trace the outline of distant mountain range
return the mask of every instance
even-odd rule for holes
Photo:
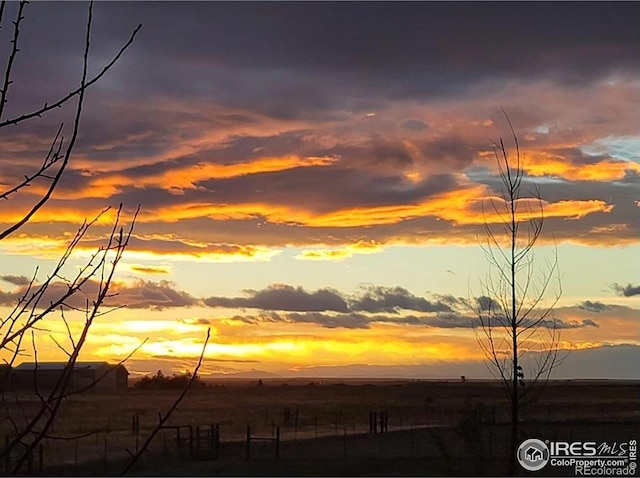
[[[448,362],[442,361],[429,364],[413,365],[394,365],[390,366],[361,364],[353,364],[342,366],[318,366],[306,367],[293,370],[281,370],[274,373],[255,369],[247,371],[228,373],[219,373],[203,376],[207,379],[246,379],[250,380],[288,378],[337,378],[354,379],[358,378],[399,379],[457,379],[463,375],[469,379],[487,379],[492,378],[485,362]],[[640,346],[629,344],[569,351],[551,377],[555,379],[640,379],[640,371],[637,366],[640,361]]]

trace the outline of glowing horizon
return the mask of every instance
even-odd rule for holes
[[[126,224],[139,204],[140,213],[105,306],[118,308],[95,322],[81,359],[118,361],[140,345],[130,362],[132,372],[185,370],[199,355],[207,326],[212,330],[203,373],[235,374],[253,370],[290,375],[323,367],[346,374],[353,365],[392,367],[394,375],[433,369],[456,376],[489,376],[473,332],[468,302],[479,296],[489,267],[481,247],[487,224],[499,230],[500,189],[492,142],[503,138],[514,155],[515,145],[502,108],[508,113],[521,150],[524,192],[539,187],[546,222],[536,250],[536,264],[543,266],[557,251],[563,292],[554,317],[562,329],[561,348],[589,361],[589,351],[603,354],[602,369],[614,373],[629,348],[639,354],[640,133],[637,30],[630,20],[639,7],[633,4],[483,5],[506,23],[516,19],[529,40],[521,45],[473,17],[477,6],[441,3],[385,4],[369,10],[357,4],[286,4],[266,15],[269,5],[209,4],[97,3],[94,64],[108,57],[130,21],[145,24],[140,36],[110,73],[88,91],[79,139],[65,174],[50,200],[23,228],[0,242],[0,311],[5,318],[31,281],[43,282],[83,221],[112,206],[80,241],[65,270],[70,274],[107,240],[119,203]],[[17,57],[18,80],[10,98],[15,111],[29,110],[77,83],[72,63],[84,25],[85,5],[54,3],[28,5],[24,48],[31,57]],[[0,184],[3,191],[40,166],[59,121],[67,112],[1,130]],[[3,202],[0,212],[1,229],[18,221],[50,184],[42,179]],[[67,328],[58,315],[47,320],[38,336],[38,360],[63,360],[65,354],[50,336],[64,344]],[[98,289],[91,280],[70,306],[81,309]],[[518,202],[521,220],[541,204],[526,197]],[[561,31],[545,22],[550,14],[573,19]],[[593,29],[608,17],[620,27],[606,36]],[[54,300],[66,285],[55,279],[42,301]],[[64,311],[74,332],[82,326],[83,313]],[[65,24],[51,41],[49,19],[56,13]],[[39,67],[57,72],[46,83],[35,72]],[[352,29],[336,29],[335,16],[347,19]],[[573,364],[560,374],[578,373],[580,366]],[[26,349],[19,359],[29,361],[35,352]]]

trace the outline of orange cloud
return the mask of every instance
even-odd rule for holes
[[[186,202],[154,209],[144,208],[138,217],[138,223],[171,223],[186,219],[207,218],[220,221],[229,220],[245,220],[265,217],[269,222],[290,225],[300,225],[310,227],[329,227],[344,228],[396,224],[408,219],[423,217],[433,217],[464,225],[503,222],[491,206],[485,203],[484,215],[482,211],[482,202],[489,199],[495,202],[499,210],[501,199],[497,197],[486,197],[486,188],[479,186],[468,186],[433,197],[419,203],[376,206],[372,207],[350,207],[319,214],[312,212],[297,204],[288,205],[253,202],[230,204],[215,204],[203,202]],[[579,219],[596,212],[610,212],[614,207],[601,200],[566,200],[553,203],[543,201],[545,217],[554,217],[572,219]],[[85,216],[82,211],[77,211],[51,204],[47,210],[47,214],[42,213],[36,216],[32,222],[64,222],[81,223]],[[538,207],[536,200],[522,199],[521,203],[519,219],[526,220],[528,216],[525,205],[530,204],[535,213]],[[0,213],[0,223],[10,223],[15,221],[20,215],[3,209]]]
[[[124,266],[124,268],[129,270],[133,272],[150,275],[159,275],[168,274],[171,272],[171,268],[168,266],[144,265],[136,264],[121,264],[120,267]]]
[[[562,156],[545,153],[535,153],[527,156],[527,160],[524,162],[523,167],[529,175],[540,177],[546,176],[557,177],[569,180],[596,181],[613,181],[623,179],[629,170],[640,174],[640,165],[636,163],[621,160],[609,159],[604,159],[594,163],[588,164],[583,163],[579,164],[572,163]]]
[[[177,165],[159,174],[152,174],[139,178],[131,177],[119,174],[107,175],[91,180],[87,189],[91,193],[91,197],[109,197],[121,191],[123,187],[133,187],[138,188],[155,187],[165,189],[174,193],[180,193],[188,189],[196,189],[196,182],[212,179],[226,179],[253,174],[276,172],[302,167],[323,166],[328,166],[336,162],[338,158],[328,157],[302,157],[293,155],[280,157],[267,157],[245,162],[231,164],[201,163],[185,166]]]
[[[160,259],[164,261],[202,261],[214,263],[261,262],[269,261],[275,256],[280,254],[282,250],[265,246],[228,244],[198,244],[175,241],[147,241],[133,237],[126,251],[126,260],[132,260],[156,262]],[[0,252],[15,255],[24,255],[49,259],[58,259],[67,248],[70,238],[61,237],[57,238],[33,235],[19,235],[4,239],[0,244]],[[74,250],[74,257],[87,259],[100,247],[104,245],[104,240],[98,239],[81,241]],[[147,274],[160,274],[169,273],[170,269],[164,266],[156,266],[140,265],[124,266],[133,272],[141,272]]]
[[[404,220],[422,217],[433,217],[450,221],[462,225],[471,225],[488,223],[499,223],[504,220],[490,206],[482,213],[481,203],[485,194],[484,188],[477,186],[450,192],[417,204],[349,208],[318,215],[312,215],[303,211],[287,211],[285,222],[297,222],[310,227],[358,227],[391,224],[395,224]],[[600,200],[568,200],[554,203],[543,202],[545,217],[555,217],[577,219],[596,212],[610,212],[614,207]],[[263,214],[275,222],[283,221],[280,211],[270,214],[265,210]],[[527,220],[529,216],[524,207],[518,220]],[[530,200],[520,200],[524,204]],[[498,197],[493,201],[501,201]]]
[[[195,248],[191,248],[188,250],[174,252],[150,249],[139,249],[135,247],[128,247],[126,254],[127,259],[152,260],[160,258],[164,260],[173,261],[202,261],[216,263],[259,262],[269,261],[275,256],[281,253],[282,250],[263,246],[219,245],[208,245],[199,249]]]
[[[383,246],[375,241],[374,240],[368,241],[361,240],[354,244],[339,248],[307,249],[302,251],[294,257],[294,259],[316,261],[341,261],[345,259],[350,258],[357,254],[373,254],[383,252]]]

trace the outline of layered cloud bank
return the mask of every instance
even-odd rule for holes
[[[142,33],[114,70],[89,90],[77,146],[55,195],[27,226],[1,242],[0,307],[8,309],[46,274],[48,264],[62,254],[80,223],[110,205],[124,204],[126,217],[141,205],[134,233],[106,306],[127,308],[113,313],[113,325],[99,323],[87,349],[95,357],[123,356],[148,336],[139,353],[162,364],[197,356],[205,326],[216,330],[208,354],[211,372],[237,372],[252,367],[274,370],[359,363],[418,367],[438,360],[482,362],[473,331],[471,280],[480,275],[477,263],[461,253],[482,244],[486,225],[500,231],[501,186],[492,143],[503,137],[514,161],[517,149],[501,107],[509,114],[521,153],[524,195],[538,187],[542,201],[523,198],[519,210],[544,211],[544,232],[538,244],[571,252],[569,294],[550,323],[563,331],[563,350],[637,344],[637,275],[640,199],[640,81],[640,34],[633,19],[640,17],[640,4],[631,2],[566,4],[378,3],[295,4],[104,2],[96,5],[90,68],[98,72],[137,23],[144,23]],[[5,122],[77,87],[87,6],[73,3],[29,4]],[[59,124],[74,114],[72,108],[1,131],[0,194],[39,168]],[[45,178],[13,196],[0,210],[0,229],[17,222],[50,184]],[[105,242],[114,217],[112,210],[90,229],[69,261],[74,268]],[[68,305],[70,316],[90,300],[98,285],[91,281]],[[429,247],[443,251],[436,265],[415,266]],[[66,285],[56,278],[41,299],[43,304],[58,297]],[[15,13],[15,5],[7,4],[6,16]],[[31,284],[36,264],[44,265]],[[515,32],[495,25],[518,25]]]
[[[638,35],[629,23],[638,6],[631,4],[565,6],[443,5],[431,4],[379,5],[369,10],[356,5],[293,5],[281,6],[205,5],[105,4],[97,7],[97,62],[128,28],[121,18],[136,18],[145,23],[145,32],[115,72],[94,88],[73,162],[53,201],[36,217],[28,235],[47,241],[108,204],[143,205],[132,251],[209,260],[264,259],[270,255],[259,247],[316,246],[342,247],[354,254],[363,240],[378,243],[474,243],[484,220],[481,202],[498,190],[490,140],[510,136],[499,106],[509,113],[523,150],[527,175],[541,186],[548,222],[557,240],[608,246],[635,242],[639,236],[637,193],[640,169],[638,153]],[[24,40],[31,65],[48,65],[51,58],[70,58],[82,29],[83,5],[32,5],[27,22],[37,33]],[[49,146],[47,121],[6,133],[0,180],[7,185],[23,177],[25,165],[37,163]],[[0,212],[0,223],[12,223],[44,185],[37,185]],[[58,68],[59,81],[38,86],[38,96],[58,95],[60,88],[74,80],[65,76],[66,59]],[[48,18],[55,9],[66,24],[45,49],[34,47],[49,38]],[[518,42],[513,41],[484,17],[519,24]],[[315,248],[300,254],[301,259],[332,260],[350,252],[324,253]],[[15,109],[31,109],[35,95],[16,89]],[[559,29],[545,21],[549,16],[572,19]],[[619,28],[602,31],[603,19]],[[334,18],[343,18],[348,28],[337,28]],[[169,251],[162,241],[170,241],[181,251]],[[26,69],[24,84],[36,81]]]

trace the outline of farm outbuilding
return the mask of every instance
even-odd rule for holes
[[[128,385],[128,377],[129,373],[123,364],[110,364],[106,362],[76,362],[72,372],[68,390],[78,390],[88,388],[96,390],[111,390],[126,389]],[[10,375],[11,388],[19,390],[51,389],[57,382],[66,366],[66,362],[25,362],[11,370]]]
[[[0,364],[0,391],[6,389],[10,388],[11,368],[9,364],[4,364]]]

